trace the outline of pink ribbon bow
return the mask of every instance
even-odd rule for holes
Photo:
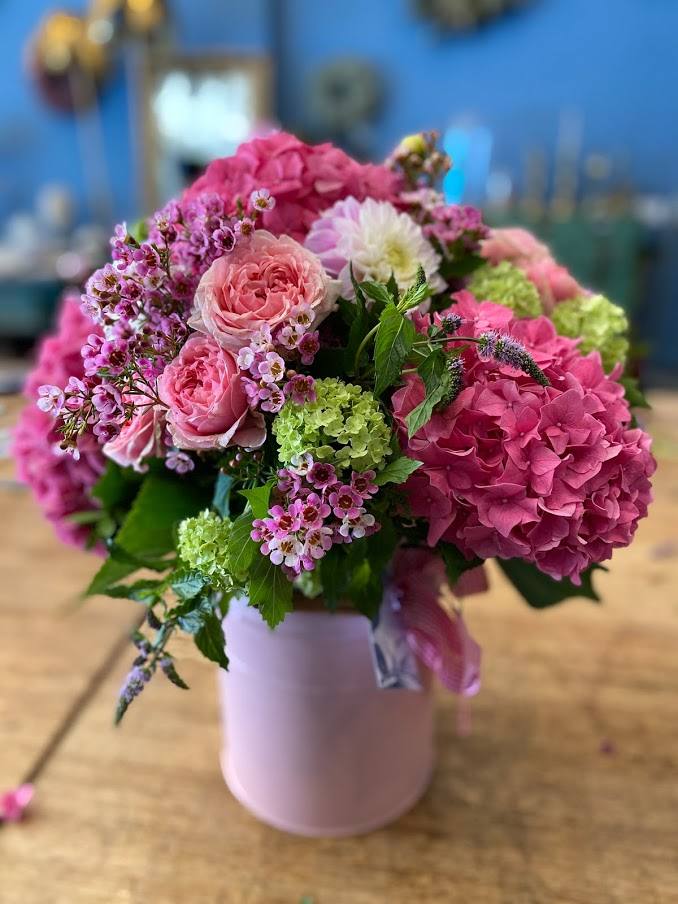
[[[394,562],[393,581],[400,594],[402,623],[410,646],[421,661],[435,674],[446,688],[463,696],[474,696],[480,689],[481,648],[469,633],[460,612],[450,613],[439,604],[440,594],[446,583],[444,567],[439,557],[424,549],[400,549]],[[480,592],[487,587],[483,573],[479,573],[474,579],[468,576],[461,594]]]

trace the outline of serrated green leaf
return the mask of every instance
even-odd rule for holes
[[[103,563],[90,582],[85,592],[86,596],[106,593],[108,589],[140,568],[137,564],[126,561],[119,561],[113,558],[109,558]]]
[[[396,303],[387,287],[379,283],[369,281],[365,281],[360,284],[363,293],[376,302],[385,306]]]
[[[250,505],[254,518],[262,518],[267,517],[271,492],[274,485],[274,481],[270,481],[264,485],[259,486],[246,490],[241,490],[239,494],[246,498]]]
[[[184,601],[194,599],[204,588],[206,584],[205,577],[199,572],[195,571],[179,572],[171,582],[170,586],[178,598]]]
[[[391,296],[397,305],[399,299],[399,289],[393,270],[386,284],[386,288],[387,288]]]
[[[206,492],[195,485],[179,479],[155,475],[150,475],[145,479],[125,520],[116,538],[117,545],[130,554],[143,558],[155,558],[173,550],[175,546],[174,529],[181,520],[197,514],[209,504],[209,497]]]
[[[198,633],[202,628],[207,620],[214,615],[212,602],[209,596],[202,597],[184,602],[181,606],[175,608],[172,614],[176,617],[176,621],[181,630],[189,634],[194,635]]]
[[[388,464],[383,470],[376,475],[374,482],[377,486],[382,486],[389,483],[400,484],[404,483],[413,472],[423,463],[405,456],[401,456]]]
[[[419,266],[416,280],[411,287],[407,289],[398,305],[398,310],[404,313],[419,306],[432,294],[432,290],[426,281],[426,275],[422,267]]]
[[[149,579],[147,580],[140,580],[130,584],[116,584],[108,587],[102,592],[113,598],[129,599],[134,601],[147,603],[158,600],[163,582],[156,580]]]
[[[250,537],[254,519],[254,513],[249,509],[234,520],[228,543],[228,558],[229,570],[233,576],[241,579],[245,577],[252,561],[258,550],[257,544]]]
[[[594,565],[581,574],[582,582],[581,586],[574,585],[568,578],[557,581],[538,570],[536,566],[517,559],[506,560],[498,559],[498,564],[516,589],[530,606],[534,608],[546,608],[573,597],[583,597],[597,602],[601,599],[593,587],[592,578],[593,572],[597,570],[605,570],[602,566]]]
[[[203,624],[199,631],[195,634],[194,639],[196,646],[204,656],[214,662],[222,668],[228,669],[228,658],[225,652],[225,643],[221,621],[214,613],[205,617]]]
[[[418,372],[424,382],[426,393],[424,400],[406,417],[409,438],[419,431],[431,418],[435,408],[443,399],[451,386],[451,375],[447,365],[447,357],[441,350],[437,349],[426,358],[418,367]]]
[[[375,339],[375,384],[374,393],[378,396],[399,379],[402,373],[402,368],[412,348],[416,335],[416,331],[412,322],[401,314],[391,301],[382,311]]]
[[[212,501],[212,506],[222,518],[228,518],[230,514],[230,495],[233,482],[233,477],[220,470],[215,484],[214,495]]]
[[[417,371],[424,383],[427,393],[433,392],[440,384],[444,379],[447,369],[447,359],[445,354],[442,349],[438,348],[429,354],[417,367]]]
[[[279,566],[274,565],[269,558],[258,552],[250,568],[249,596],[250,605],[256,606],[271,629],[279,624],[292,609],[293,586]]]

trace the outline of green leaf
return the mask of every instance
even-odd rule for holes
[[[271,492],[274,485],[274,481],[270,481],[264,485],[246,490],[241,490],[240,494],[248,500],[255,519],[267,517]]]
[[[73,512],[65,519],[73,523],[82,525],[93,524],[107,517],[106,512],[100,509],[93,510],[88,510]]]
[[[335,610],[341,599],[345,594],[348,581],[348,576],[345,547],[341,545],[334,545],[319,562],[320,574],[323,591],[323,597],[326,607]]]
[[[161,668],[163,672],[170,682],[181,689],[190,689],[186,682],[180,677],[171,658],[166,653]]]
[[[388,281],[387,280],[386,286],[391,296],[397,305],[399,301],[399,288],[396,280],[393,271],[392,271]]]
[[[176,617],[176,621],[181,630],[189,634],[194,635],[198,633],[203,627],[206,621],[214,614],[212,602],[209,596],[204,596],[197,599],[190,600],[175,608],[172,614]]]
[[[104,509],[111,510],[128,507],[132,502],[138,491],[143,477],[130,469],[124,469],[109,459],[104,473],[94,485],[91,492],[92,496],[100,501]]]
[[[476,557],[470,560],[465,557],[455,545],[444,543],[439,543],[437,549],[440,553],[443,559],[449,584],[452,589],[465,571],[475,568],[483,564],[483,560]]]
[[[498,564],[516,589],[532,608],[545,608],[572,597],[581,597],[600,602],[600,598],[593,586],[592,579],[593,572],[597,570],[606,570],[602,566],[594,565],[581,574],[582,582],[581,586],[576,586],[567,578],[557,581],[538,570],[536,566],[518,559],[504,560],[498,559]]]
[[[426,275],[422,267],[419,266],[416,280],[411,287],[407,289],[398,305],[398,310],[403,313],[417,307],[432,294],[431,288],[426,281]]]
[[[256,606],[269,627],[273,628],[282,621],[287,613],[292,610],[293,586],[279,566],[274,565],[267,556],[258,553],[250,569],[249,594],[250,605]]]
[[[352,374],[355,364],[355,356],[362,341],[369,329],[369,317],[365,305],[362,294],[356,296],[355,307],[355,314],[350,326],[348,340],[344,355],[345,369]]]
[[[160,598],[162,585],[165,582],[151,579],[146,580],[140,580],[130,584],[119,584],[107,587],[104,592],[108,597],[128,599],[147,604],[155,602]]]
[[[379,283],[369,281],[365,281],[360,284],[363,293],[373,300],[382,305],[387,306],[390,304],[394,304],[394,300],[387,287]]]
[[[206,584],[205,577],[199,572],[195,571],[179,572],[172,581],[170,585],[172,589],[179,599],[184,601],[194,599],[204,588]]]
[[[248,509],[234,521],[228,543],[228,559],[229,569],[233,576],[241,579],[245,577],[252,561],[258,550],[258,546],[250,537],[254,519],[254,513]]]
[[[419,467],[424,463],[404,456],[401,456],[388,464],[383,470],[376,475],[374,482],[378,486],[382,486],[389,483],[401,484],[405,482],[410,475]]]
[[[221,621],[214,613],[205,617],[203,624],[199,631],[195,634],[194,639],[196,646],[204,656],[217,664],[222,668],[228,669],[228,659],[225,652],[225,643]]]
[[[407,417],[408,436],[411,437],[419,431],[430,419],[436,406],[443,400],[451,385],[451,376],[447,364],[447,357],[440,349],[436,349],[418,366],[418,372],[425,384],[426,394],[424,399]]]
[[[375,340],[375,385],[374,392],[377,397],[400,378],[403,366],[411,350],[416,334],[414,326],[410,320],[403,316],[391,301],[382,312]]]
[[[195,485],[178,479],[150,474],[145,480],[116,538],[117,545],[134,556],[149,558],[161,556],[175,548],[175,538],[174,533],[176,525],[185,518],[196,515],[209,504],[209,497]]]
[[[134,563],[117,560],[113,558],[108,558],[101,566],[94,576],[85,592],[86,596],[106,593],[108,589],[134,572],[138,570],[139,566]]]
[[[625,389],[625,396],[631,408],[641,408],[650,409],[651,405],[640,388],[638,379],[630,376],[623,376],[619,381]]]
[[[232,476],[228,475],[224,471],[220,471],[217,477],[212,502],[212,506],[222,518],[228,518],[230,514],[230,494],[233,481]]]

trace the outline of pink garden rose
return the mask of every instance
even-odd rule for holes
[[[317,257],[286,235],[278,238],[263,230],[257,230],[246,240],[239,243],[233,252],[216,260],[201,279],[196,292],[193,313],[189,323],[194,329],[212,336],[224,347],[237,351],[247,345],[254,334],[266,326],[273,330],[287,321],[296,313],[306,310],[312,315],[316,326],[333,308],[338,294],[338,285],[329,278]]]
[[[123,425],[118,435],[104,445],[103,451],[106,456],[122,467],[131,467],[136,471],[142,473],[149,467],[143,462],[150,457],[163,458],[167,447],[164,442],[165,426],[165,409],[160,406],[149,406],[138,409],[133,418]]]
[[[177,356],[166,368],[158,381],[158,394],[163,403],[168,406],[167,417],[168,428],[177,447],[181,449],[209,450],[237,445],[249,448],[260,448],[266,437],[263,415],[250,410],[234,353],[221,347],[211,336],[195,334],[190,337]]]
[[[576,281],[566,268],[556,262],[551,256],[527,265],[525,269],[525,274],[538,290],[545,313],[550,314],[558,302],[586,294],[586,290]]]
[[[265,137],[256,138],[241,145],[233,156],[213,161],[202,176],[187,190],[184,197],[190,199],[206,192],[216,193],[226,200],[234,211],[237,198],[246,203],[253,189],[268,188],[275,197],[275,207],[263,214],[263,225],[274,235],[287,234],[302,242],[317,215],[340,199],[352,194],[359,200],[369,197],[384,200],[395,200],[400,186],[400,178],[386,167],[359,163],[329,143],[311,146],[284,132],[276,132]]]
[[[493,229],[489,237],[482,242],[481,255],[494,265],[506,260],[522,270],[538,290],[544,312],[550,314],[557,302],[586,294],[586,289],[579,284],[566,268],[558,264],[551,254],[549,248],[528,231],[518,227]]]
[[[481,243],[481,255],[491,263],[495,265],[504,261],[508,261],[521,268],[551,256],[549,248],[528,231],[518,227],[492,229],[489,237]]]
[[[408,375],[405,386],[393,395],[392,406],[404,452],[423,462],[404,486],[414,515],[428,521],[428,543],[433,546],[441,539],[455,544],[469,557],[522,558],[557,580],[566,576],[579,584],[583,570],[610,557],[614,548],[628,545],[651,500],[650,478],[657,466],[650,452],[650,436],[631,425],[631,412],[615,373],[606,377],[597,351],[582,357],[575,340],[558,336],[548,318],[506,320],[507,308],[487,302],[479,303],[466,291],[451,310],[464,318],[464,333],[477,336],[488,328],[508,333],[524,344],[552,383],[544,388],[528,376],[505,365],[482,360],[469,346],[463,353],[467,384],[455,401],[408,440],[404,419],[425,398],[421,378]]]

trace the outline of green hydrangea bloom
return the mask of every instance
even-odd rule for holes
[[[608,372],[618,363],[624,363],[629,349],[629,342],[627,336],[629,325],[625,312],[602,295],[578,297],[558,303],[551,316],[558,333],[567,337],[581,338],[580,349],[585,354],[595,349],[600,352],[604,368]]]
[[[186,519],[180,523],[178,530],[178,550],[180,558],[190,568],[200,572],[216,587],[223,587],[230,583],[229,567],[227,550],[233,522],[221,518],[213,512],[206,510],[197,516]]]
[[[468,288],[479,301],[489,300],[510,308],[518,318],[539,316],[542,312],[541,302],[537,289],[521,270],[506,260],[497,265],[485,264],[472,274]]]
[[[309,453],[317,460],[331,461],[337,468],[350,468],[358,471],[382,466],[390,452],[391,433],[377,402],[372,394],[355,385],[345,383],[335,377],[316,381],[317,400],[304,406],[288,401],[274,420],[273,431],[279,446],[279,458],[284,463],[289,463],[295,455]]]

